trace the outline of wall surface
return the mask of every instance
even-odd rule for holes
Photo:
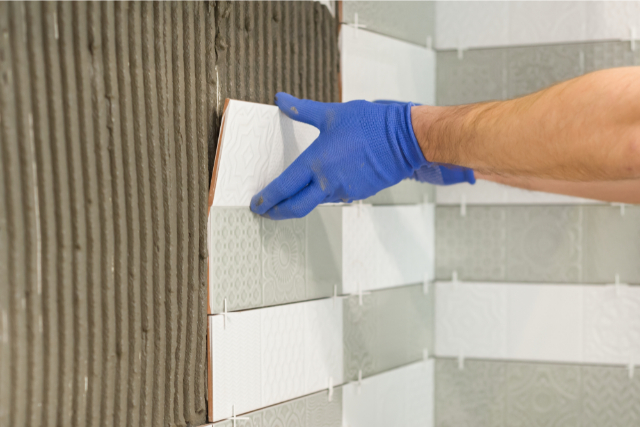
[[[208,158],[215,150],[219,115],[225,96],[270,103],[277,89],[320,100],[338,100],[336,25],[330,13],[319,3],[55,3],[0,3],[0,330],[0,426],[27,426],[196,425],[206,420],[206,222],[209,183]]]

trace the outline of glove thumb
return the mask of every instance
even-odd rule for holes
[[[275,97],[275,104],[279,107],[282,112],[292,119],[298,121],[311,125],[319,129],[321,126],[325,117],[325,104],[311,100],[299,99],[283,92],[278,92]]]

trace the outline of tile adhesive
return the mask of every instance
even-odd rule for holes
[[[209,181],[225,97],[272,104],[275,92],[283,90],[298,96],[323,101],[339,101],[336,19],[319,2],[174,3],[4,3],[0,3],[0,320],[0,426],[109,426],[113,425],[178,426],[204,424],[206,417],[206,221]]]

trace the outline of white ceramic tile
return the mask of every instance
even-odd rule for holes
[[[508,2],[467,2],[436,2],[436,48],[441,49],[449,49],[498,46],[508,45],[508,28]]]
[[[640,363],[640,286],[622,286],[618,288],[612,285],[608,286],[587,287],[584,292],[584,310],[586,319],[584,330],[584,355],[585,362],[598,363],[612,363],[627,364],[631,362],[636,364]]]
[[[636,34],[636,38],[640,40],[640,1],[593,1],[587,3],[586,9],[587,13],[587,38],[590,40],[602,40],[617,39],[628,40],[631,35],[631,28],[635,27]]]
[[[341,59],[342,101],[362,99],[371,101],[381,99],[420,103],[433,105],[435,101],[435,52],[417,45],[346,25],[341,25]]]
[[[586,40],[586,14],[587,2],[583,1],[514,1],[508,2],[509,10],[509,45],[529,45],[582,41]]]
[[[475,185],[466,184],[462,184],[447,186],[440,186],[436,188],[436,198],[437,204],[447,205],[456,204],[461,204],[463,199],[466,204],[474,205],[499,204],[586,204],[603,203],[599,201],[536,191],[531,191],[508,186],[483,180],[478,180]]]
[[[227,315],[226,324],[222,315],[210,316],[211,391],[210,414],[212,422],[231,417],[232,405],[238,415],[327,388],[330,376],[335,384],[341,383],[343,374],[342,305],[330,299],[320,300],[232,313]]]
[[[231,207],[236,206],[249,206],[251,197],[275,178],[303,151],[316,139],[320,132],[312,126],[290,119],[280,112],[278,107],[233,100],[229,100],[224,115],[223,131],[219,141],[215,168],[213,206]]]
[[[381,206],[357,205],[343,208],[343,292],[348,293],[419,283],[434,278],[434,205],[428,204],[407,206]]]
[[[501,285],[507,289],[507,303],[508,307],[507,326],[507,350],[506,355],[507,359],[564,362],[582,362],[582,329],[583,321],[582,286],[553,284],[547,285]]]
[[[433,389],[434,366],[432,360],[409,365],[364,379],[361,384],[355,383],[346,384],[343,388],[343,427],[429,427],[433,425],[433,402],[434,398]]]
[[[507,353],[507,288],[501,284],[440,282],[436,286],[435,321],[435,353],[439,356],[452,357],[504,358]]]

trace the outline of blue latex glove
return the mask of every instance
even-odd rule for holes
[[[472,184],[476,182],[473,170],[471,169],[459,166],[431,163],[423,166],[414,172],[410,179],[437,185],[450,185],[465,182]],[[373,102],[375,103],[386,105],[398,104],[400,105],[404,104],[397,101],[387,100],[377,100]]]
[[[250,207],[253,212],[274,219],[283,219],[303,217],[313,210],[319,203],[343,202],[364,199],[413,175],[415,171],[428,164],[415,137],[411,121],[411,104],[377,104],[365,101],[353,101],[345,103],[324,103],[298,99],[286,93],[277,93],[275,104],[290,118],[312,125],[320,130],[319,137],[277,178],[252,198]]]

